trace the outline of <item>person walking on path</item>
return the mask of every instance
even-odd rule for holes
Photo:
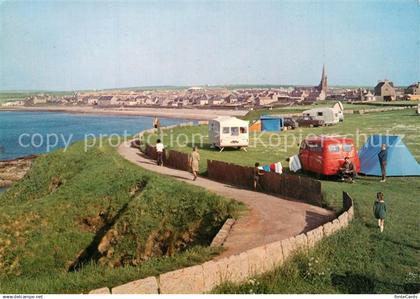
[[[375,201],[373,208],[373,212],[375,217],[378,221],[378,228],[379,226],[381,232],[383,232],[384,228],[384,221],[386,214],[386,206],[384,200],[384,195],[382,192],[378,192],[377,194],[377,198]]]
[[[382,144],[380,152],[378,154],[379,162],[380,164],[382,177],[381,182],[385,182],[386,180],[386,168],[387,162],[388,150],[386,144]]]
[[[194,145],[193,150],[189,158],[189,165],[193,175],[193,181],[195,181],[197,179],[198,175],[200,158],[200,154],[199,154],[197,146],[195,146]]]
[[[155,117],[153,121],[153,127],[158,131],[160,127],[160,121],[158,117]]]
[[[254,179],[254,189],[256,192],[258,188],[262,190],[261,182],[260,181],[262,176],[264,175],[265,171],[261,169],[260,170],[260,165],[257,161],[254,166],[254,176],[253,181]]]
[[[157,165],[162,166],[163,166],[163,154],[164,146],[160,139],[157,139],[156,147],[157,155]]]

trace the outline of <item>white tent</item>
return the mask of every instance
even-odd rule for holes
[[[344,121],[344,108],[343,104],[339,101],[338,102],[334,104],[332,108],[337,111],[339,119],[339,121]]]

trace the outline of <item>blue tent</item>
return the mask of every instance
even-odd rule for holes
[[[374,135],[369,137],[367,141],[359,151],[359,155],[361,168],[360,172],[367,175],[381,176],[381,171],[378,156],[382,144],[386,144],[388,149],[387,162],[387,176],[420,176],[420,166],[402,140],[399,136],[379,135]]]
[[[274,132],[281,131],[283,127],[283,120],[281,117],[271,116],[262,116],[260,117],[261,123],[261,130],[263,131],[267,131]]]

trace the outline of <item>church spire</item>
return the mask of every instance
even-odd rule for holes
[[[318,87],[319,89],[319,91],[324,91],[326,95],[327,92],[328,86],[327,80],[327,76],[325,66],[325,64],[323,64],[322,73],[322,75],[320,83]]]

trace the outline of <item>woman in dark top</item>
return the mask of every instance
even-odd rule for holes
[[[377,198],[375,201],[373,208],[373,212],[375,217],[378,221],[378,225],[380,229],[381,232],[383,232],[384,228],[384,221],[386,214],[386,206],[384,200],[384,195],[382,192],[378,192],[377,194]]]
[[[382,144],[381,149],[381,150],[378,154],[379,163],[380,163],[382,177],[381,182],[385,182],[386,180],[386,173],[387,157],[388,151],[387,153],[387,148],[386,144]]]

